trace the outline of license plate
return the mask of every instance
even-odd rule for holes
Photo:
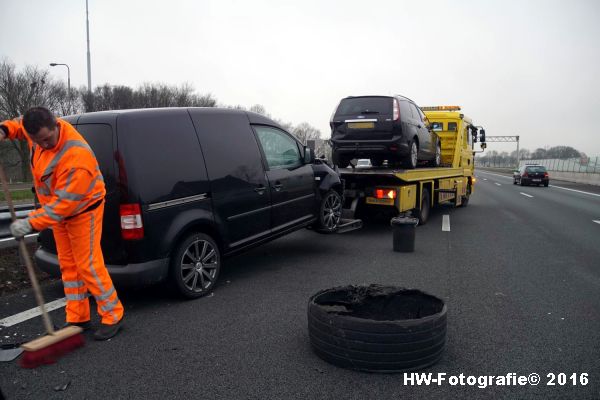
[[[346,125],[351,129],[370,129],[374,128],[374,122],[350,122]]]
[[[366,199],[366,203],[369,204],[384,205],[393,206],[394,204],[394,199],[379,199],[372,197],[367,197]]]
[[[533,182],[541,182],[541,179],[532,179]]]

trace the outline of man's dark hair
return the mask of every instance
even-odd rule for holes
[[[42,107],[33,107],[26,111],[23,117],[23,125],[28,134],[32,135],[36,135],[43,127],[50,129],[54,129],[57,124],[56,119],[52,113],[46,108]]]

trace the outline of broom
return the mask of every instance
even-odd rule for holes
[[[24,238],[18,238],[17,240],[21,254],[26,266],[33,288],[38,305],[48,334],[20,346],[24,351],[19,364],[24,368],[34,368],[41,365],[55,363],[56,359],[72,350],[84,345],[84,341],[81,327],[75,326],[69,326],[60,330],[55,331],[53,327],[45,307],[45,302],[25,243]],[[1,164],[0,167],[0,177],[7,202],[11,215],[12,221],[16,221],[16,216],[5,173]]]

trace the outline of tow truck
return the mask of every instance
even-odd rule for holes
[[[413,215],[418,218],[421,225],[427,222],[431,208],[443,204],[451,204],[457,207],[466,207],[474,190],[476,180],[474,174],[474,147],[479,135],[482,150],[486,148],[485,131],[481,126],[477,126],[461,112],[460,106],[434,106],[432,107],[421,107],[429,122],[429,128],[436,132],[441,141],[441,166],[431,168],[401,169],[390,168],[385,165],[378,167],[355,168],[353,164],[351,168],[338,169],[344,184],[344,218],[354,218],[358,208],[362,217],[373,211],[384,211],[393,214]]]

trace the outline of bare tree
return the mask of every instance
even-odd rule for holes
[[[49,71],[32,66],[27,66],[21,71],[17,71],[14,64],[4,60],[0,62],[0,120],[16,118],[22,115],[30,108],[36,106],[43,106],[60,115],[71,110],[68,106],[69,102],[64,82],[54,81],[49,75]],[[29,151],[27,143],[23,141],[12,141],[12,146],[17,152],[21,161],[21,180],[26,181],[32,181],[29,167]]]
[[[298,125],[292,128],[291,133],[299,140],[306,145],[307,140],[311,140],[320,139],[321,135],[321,132],[306,122],[303,122]]]

